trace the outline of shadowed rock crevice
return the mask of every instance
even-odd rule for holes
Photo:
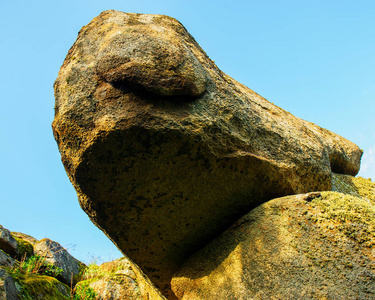
[[[142,128],[133,128],[126,131],[114,131],[100,138],[86,152],[90,156],[84,156],[74,175],[74,180],[80,183],[80,192],[91,197],[79,199],[84,209],[115,243],[121,249],[152,277],[155,283],[160,286],[165,283],[165,277],[171,276],[186,257],[201,247],[210,239],[214,238],[229,226],[233,218],[237,218],[261,203],[282,193],[288,194],[293,192],[292,187],[285,187],[285,178],[272,163],[250,155],[223,156],[214,158],[202,141],[196,140],[191,136],[181,136],[179,132],[169,131],[162,133]],[[252,171],[247,170],[251,165]]]

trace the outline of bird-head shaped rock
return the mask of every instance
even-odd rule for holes
[[[228,227],[236,219],[261,203],[276,197],[331,188],[331,170],[354,175],[358,172],[362,151],[355,145],[342,137],[296,117],[276,106],[220,71],[181,24],[168,16],[131,14],[107,10],[83,27],[62,66],[54,86],[56,102],[53,129],[66,171],[77,192],[80,204],[93,222],[127,255],[138,264],[156,285],[171,299],[170,280],[185,258]]]

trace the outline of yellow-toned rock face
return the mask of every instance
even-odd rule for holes
[[[226,232],[188,260],[172,279],[172,287],[179,299],[334,299],[373,299],[375,295],[375,255],[374,251],[375,239],[375,183],[368,180],[348,176],[334,175],[337,190],[347,193],[330,192],[312,193],[285,197],[272,200],[260,206],[239,220]]]
[[[281,196],[331,188],[331,171],[355,175],[358,171],[362,152],[356,145],[333,133],[295,117],[234,80],[219,70],[180,23],[169,17],[157,15],[128,14],[114,11],[105,11],[82,28],[75,43],[69,51],[54,85],[56,102],[53,129],[66,171],[77,192],[81,206],[97,226],[102,229],[121,250],[139,265],[156,285],[166,293],[170,293],[170,278],[186,257],[221,232],[239,216],[265,201]]]
[[[97,294],[95,299],[110,300],[120,300],[124,299],[141,300],[167,300],[155,287],[139,268],[127,258],[124,257],[113,261],[104,263],[100,266],[93,264],[89,265],[82,276],[82,281],[79,282],[76,287],[76,296],[83,298],[85,294],[91,292]]]
[[[107,44],[100,49],[96,59],[96,73],[104,80],[120,88],[127,88],[131,90],[145,91],[165,96],[198,96],[204,93],[207,74],[183,38],[172,26],[180,26],[175,20],[152,15],[145,18],[137,18],[130,15],[129,19],[134,18],[135,24],[131,23],[126,27],[119,28],[114,25],[103,37]],[[148,22],[153,25],[143,28]]]

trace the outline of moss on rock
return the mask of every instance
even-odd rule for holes
[[[33,245],[31,243],[16,236],[14,236],[14,238],[17,242],[19,251],[19,254],[18,255],[20,259],[24,257],[27,258],[31,257],[34,253]]]
[[[258,207],[240,219],[222,235],[190,257],[172,279],[172,288],[179,299],[311,299],[374,299],[375,295],[375,232],[375,205],[373,189],[374,183],[366,179],[334,174],[333,178],[336,191],[295,195],[274,199]]]
[[[77,283],[74,290],[74,298],[72,299],[76,300],[80,299],[91,300],[96,298],[97,294],[91,286],[90,288],[90,283],[96,280],[95,278],[90,278],[92,279],[83,280]]]
[[[100,265],[93,263],[89,264],[82,275],[81,279],[74,288],[74,299],[119,299],[146,299],[161,300],[165,299],[138,267],[135,264],[125,257],[109,262],[107,262]]]
[[[56,279],[52,277],[41,275],[30,274],[26,275],[24,274],[20,274],[14,278],[18,284],[20,289],[22,293],[22,300],[70,300],[70,288]]]

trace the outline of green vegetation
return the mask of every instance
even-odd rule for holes
[[[84,263],[80,263],[79,268],[79,273],[73,276],[73,282],[74,284],[82,280],[82,277],[85,272],[87,268],[87,267]]]
[[[103,277],[105,274],[106,273],[102,271],[99,266],[95,261],[93,261],[85,268],[81,276],[81,280],[86,280],[91,279],[95,277]]]
[[[20,238],[16,237],[13,238],[17,241],[19,252],[19,256],[21,259],[25,256],[27,258],[31,257],[33,254],[33,245],[30,243]]]
[[[76,286],[74,290],[74,293],[73,300],[93,300],[96,298],[97,294],[89,285],[94,280],[92,279],[88,280],[84,280],[79,282]]]
[[[95,261],[93,261],[85,268],[81,270],[80,275],[79,281],[75,287],[73,291],[73,300],[94,300],[97,295],[97,293],[89,286],[91,282],[93,282],[97,277],[101,277],[104,276],[104,272],[100,270],[99,266],[98,265]]]
[[[33,255],[27,259],[25,254],[20,262],[16,262],[13,268],[9,269],[9,273],[16,277],[15,279],[20,275],[25,275],[34,274],[45,275],[49,276],[56,277],[61,274],[63,270],[53,265],[46,262],[45,258],[37,255]]]
[[[49,276],[33,274],[17,274],[16,281],[18,284],[22,294],[22,300],[32,300],[36,299],[51,300],[69,300],[70,288],[66,285],[62,283],[55,278]]]
[[[53,265],[46,262],[44,257],[33,255],[27,258],[30,253],[26,247],[26,249],[20,262],[16,261],[13,268],[5,268],[7,271],[13,278],[16,282],[18,288],[22,294],[22,300],[42,299],[40,297],[47,300],[60,299],[64,300],[69,298],[70,288],[55,278],[63,272],[63,270]]]

